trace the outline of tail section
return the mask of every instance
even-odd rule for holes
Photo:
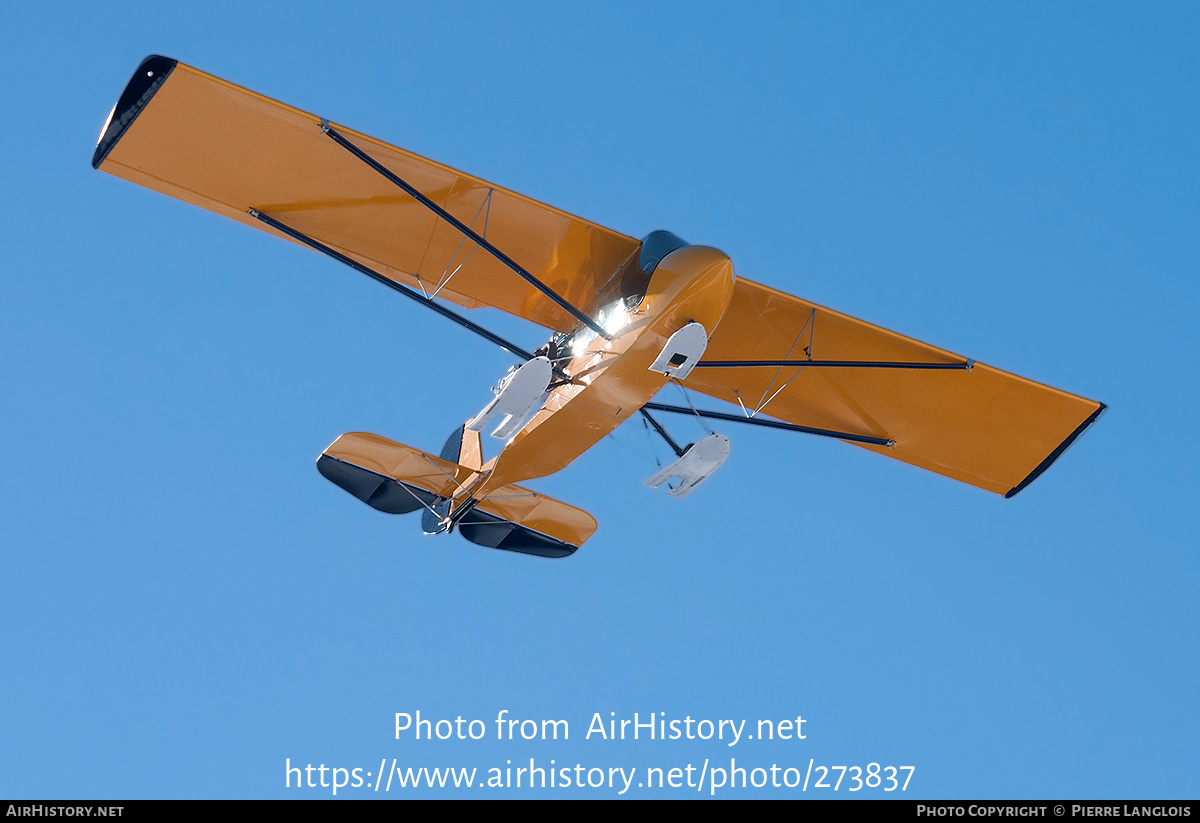
[[[480,433],[469,429],[465,423],[454,431],[446,442],[439,455],[441,459],[458,464],[473,471],[478,471],[482,465],[482,447]],[[449,516],[451,511],[451,499],[444,499],[440,502],[424,509],[421,520],[422,530],[427,535],[439,534],[450,531],[452,524]]]
[[[598,528],[595,519],[582,510],[516,485],[510,484],[491,491],[456,523],[460,532],[468,541],[484,546],[529,553],[547,557],[564,557],[574,552]]]
[[[473,473],[467,468],[370,434],[350,433],[338,438],[318,459],[318,469],[325,477],[376,509],[389,513],[402,514],[422,509],[454,496]]]
[[[483,466],[481,437],[479,431],[472,431],[464,424],[454,431],[445,444],[439,456],[442,460],[446,460],[460,465],[473,471],[477,471]]]
[[[487,490],[482,498],[473,497],[472,490],[484,488],[478,433],[459,429],[451,436],[439,458],[372,434],[350,433],[339,438],[317,459],[318,468],[325,477],[379,511],[398,514],[424,510],[426,522],[441,526],[441,532],[457,527],[464,538],[479,545],[549,557],[564,557],[574,552],[596,530],[596,521],[584,511],[513,484]]]

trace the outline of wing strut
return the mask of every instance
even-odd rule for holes
[[[676,442],[671,438],[665,430],[643,407],[640,412],[643,416],[652,426],[659,435],[663,438],[676,454],[678,457],[682,458],[684,454],[684,449],[680,448]]]
[[[364,274],[407,297],[432,309],[436,312],[526,361],[535,359],[535,355],[523,349],[474,323],[461,315],[356,261],[275,219],[252,208],[248,213],[253,217],[288,236]]]
[[[851,442],[890,447],[894,445],[894,441],[884,438],[806,427],[784,422],[759,418],[749,418],[720,412],[654,403],[646,403],[644,409],[694,415],[716,419],[830,437]]]
[[[886,361],[829,361],[807,360],[756,360],[752,361],[699,361],[694,368],[734,368],[757,367],[858,368],[949,370],[971,371],[975,361],[969,360],[959,363],[904,362]]]
[[[451,225],[535,288],[561,308],[606,340],[611,340],[612,336],[597,323],[567,301],[458,219],[432,201],[411,185],[365,153],[330,126],[328,121],[323,119],[320,124],[322,132],[374,170],[407,193],[428,209]]]

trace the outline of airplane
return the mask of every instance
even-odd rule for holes
[[[319,456],[316,467],[327,479],[379,511],[400,514],[420,511],[426,534],[457,532],[477,545],[549,557],[570,556],[595,532],[598,523],[586,512],[518,485],[560,471],[630,418],[640,416],[678,457],[646,482],[677,497],[690,493],[715,472],[729,455],[729,439],[715,432],[688,446],[679,445],[651,412],[673,413],[835,438],[1006,497],[1017,494],[1045,471],[1106,407],[1102,404],[1021,378],[737,276],[728,255],[660,230],[638,240],[223,80],[169,58],[151,55],[139,65],[107,120],[92,158],[93,167],[305,246],[354,269],[509,352],[519,361],[501,381],[490,404],[454,431],[437,456],[361,431],[342,435]],[[450,305],[468,310],[489,305],[538,324],[552,335],[534,351],[479,326]],[[686,406],[654,402],[667,383],[729,403],[731,412]],[[485,462],[482,433],[492,426],[503,447]]]

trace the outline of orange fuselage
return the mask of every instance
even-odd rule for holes
[[[563,469],[635,413],[664,386],[668,378],[649,369],[671,335],[689,322],[699,322],[710,334],[720,321],[733,294],[735,277],[730,257],[713,248],[689,246],[668,254],[656,267],[643,300],[627,311],[618,300],[607,315],[600,313],[612,340],[583,332],[577,333],[564,370],[573,380],[552,390],[541,408],[494,459],[483,466],[474,482],[467,485],[476,499],[503,485],[548,475]]]

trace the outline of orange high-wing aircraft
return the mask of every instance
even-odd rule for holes
[[[515,484],[561,470],[633,415],[642,414],[680,458],[646,482],[656,486],[675,479],[672,495],[687,494],[714,471],[728,455],[728,440],[718,433],[680,449],[649,411],[675,412],[834,437],[1010,498],[1039,476],[1102,411],[1105,405],[1035,383],[738,277],[727,255],[658,230],[639,241],[162,57],[151,56],[141,63],[110,115],[92,159],[94,167],[312,248],[365,274],[509,351],[524,363],[504,378],[491,405],[457,429],[437,457],[374,435],[354,432],[338,438],[318,459],[318,469],[329,479],[376,509],[397,514],[421,510],[427,534],[453,530],[480,545],[554,557],[569,555],[595,531],[596,521],[584,512]],[[468,308],[493,306],[552,330],[550,342],[533,352],[480,327],[446,304]],[[736,405],[735,414],[654,403],[651,399],[669,381]],[[492,422],[506,443],[497,458],[483,462],[480,432]]]

